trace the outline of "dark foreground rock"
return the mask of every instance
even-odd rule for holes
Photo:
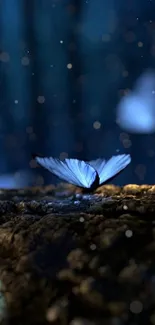
[[[126,325],[130,324],[155,325],[155,186],[146,186],[128,185],[123,188],[115,187],[111,185],[102,187],[93,195],[84,195],[73,187],[61,185],[57,188],[51,187],[28,189],[15,191],[0,190],[0,324],[29,325],[33,324],[78,325]]]

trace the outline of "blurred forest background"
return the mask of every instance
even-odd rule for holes
[[[56,180],[50,173],[42,168],[37,168],[30,154],[35,153],[62,158],[71,157],[82,159],[92,159],[100,157],[108,158],[112,155],[122,153],[130,153],[132,157],[132,164],[112,182],[119,185],[130,183],[155,183],[155,132],[130,133],[120,127],[117,122],[116,108],[120,100],[133,86],[138,77],[147,69],[155,69],[155,0],[69,0],[0,0],[0,187],[12,187],[25,186],[33,184],[48,184]]]

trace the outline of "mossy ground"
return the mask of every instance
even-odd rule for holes
[[[30,188],[23,190],[0,190],[0,320],[2,324],[6,322],[18,325],[43,324],[78,325],[111,324],[115,325],[128,324],[155,324],[155,186],[145,186],[129,185],[121,188],[110,185],[102,186],[95,194],[85,195],[76,188],[62,184],[57,187]]]

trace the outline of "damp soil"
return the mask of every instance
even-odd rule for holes
[[[28,188],[19,190],[0,190],[0,324],[27,325],[35,324],[76,325],[126,325],[130,324],[155,325],[155,186],[146,186],[128,185],[121,188],[111,185],[107,185],[100,188],[93,194],[83,194],[80,190],[68,185],[61,184],[57,187]]]

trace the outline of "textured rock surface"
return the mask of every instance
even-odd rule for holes
[[[110,185],[103,186],[93,195],[84,195],[72,186],[61,185],[57,188],[49,187],[20,190],[0,190],[0,321],[3,325],[6,321],[12,324],[38,324],[83,325],[104,324],[108,325],[135,324],[155,324],[155,186],[146,186],[129,185],[121,188]]]

